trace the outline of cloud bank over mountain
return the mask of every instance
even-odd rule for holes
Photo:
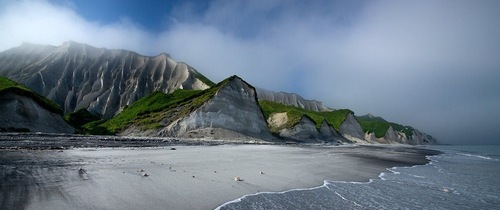
[[[442,142],[499,143],[494,132],[499,129],[497,121],[500,117],[500,83],[496,81],[500,76],[500,1],[359,1],[353,2],[319,1],[296,2],[284,1],[212,1],[202,6],[185,0],[166,9],[162,17],[149,20],[165,27],[163,31],[149,30],[145,24],[135,20],[132,14],[124,14],[116,21],[88,19],[78,7],[69,1],[0,1],[0,51],[20,45],[23,41],[43,44],[60,45],[63,41],[72,40],[100,47],[126,49],[149,55],[154,55],[164,52],[170,53],[174,59],[185,61],[214,81],[218,81],[230,75],[237,74],[256,86],[276,91],[295,92],[309,99],[317,99],[334,108],[349,108],[361,115],[369,112],[383,116],[389,120],[414,125],[438,138]]]

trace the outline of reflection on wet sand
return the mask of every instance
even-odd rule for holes
[[[64,201],[68,199],[67,195],[64,188],[63,183],[72,182],[89,179],[87,175],[78,173],[78,167],[81,163],[76,162],[70,158],[66,158],[64,152],[52,151],[0,151],[0,181],[0,209],[26,209],[33,200],[41,201],[54,199]]]

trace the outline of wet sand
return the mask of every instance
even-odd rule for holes
[[[222,145],[220,146],[170,146],[158,148],[81,148],[66,150],[0,150],[0,209],[213,209],[228,201],[236,199],[244,195],[265,191],[272,192],[321,186],[324,180],[364,182],[377,177],[381,173],[394,166],[407,166],[427,163],[425,156],[436,152],[412,147],[394,147],[358,146],[338,147],[324,146],[246,145]],[[240,177],[241,181],[235,181],[235,177]]]

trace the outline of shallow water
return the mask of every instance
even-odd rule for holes
[[[429,148],[445,151],[441,155],[429,157],[431,161],[429,164],[410,167],[395,167],[380,175],[378,179],[374,179],[367,183],[347,182],[334,182],[326,181],[323,186],[310,189],[302,189],[276,193],[261,193],[253,195],[249,195],[222,205],[218,209],[500,209],[500,203],[500,153],[500,146],[437,146]]]

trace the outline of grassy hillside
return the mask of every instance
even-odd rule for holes
[[[312,119],[315,123],[317,128],[320,128],[322,122],[325,120],[338,131],[340,125],[345,119],[348,113],[352,113],[352,110],[344,109],[327,112],[319,112],[311,111],[292,106],[289,106],[274,102],[262,100],[258,102],[263,111],[264,116],[266,119],[273,113],[277,113],[286,112],[289,120],[283,127],[287,128],[291,127],[295,125],[300,121],[301,117],[305,115]],[[276,132],[276,130],[281,128],[271,128],[271,131]]]
[[[80,109],[75,112],[66,114],[64,117],[64,120],[77,129],[81,129],[83,125],[84,125],[91,122],[101,120],[101,118],[91,113],[86,109]]]
[[[0,94],[3,93],[11,91],[17,94],[29,97],[36,101],[38,103],[43,107],[48,110],[55,113],[62,114],[63,112],[59,105],[52,101],[32,91],[26,87],[18,83],[4,77],[0,77]]]
[[[160,92],[154,92],[138,100],[129,106],[124,108],[124,110],[110,120],[106,121],[97,122],[93,122],[84,126],[84,128],[94,134],[112,134],[117,132],[125,128],[129,125],[134,123],[145,116],[149,116],[151,113],[155,113],[181,102],[185,99],[193,96],[201,92],[200,90],[177,90],[171,94],[167,94]]]
[[[196,72],[195,75],[195,77],[204,83],[211,87],[215,86],[216,84],[210,80],[202,74],[198,72]]]
[[[405,134],[407,137],[411,137],[413,134],[414,128],[410,126],[406,126],[395,123],[390,123],[391,126],[397,131],[405,133]]]
[[[229,82],[234,76],[227,79],[208,89],[203,91],[199,90],[177,90],[171,94],[167,94],[160,92],[155,92],[138,100],[126,108],[116,116],[107,121],[100,121],[92,122],[83,126],[90,134],[113,134],[121,131],[132,125],[136,126],[143,130],[158,128],[173,121],[185,116],[198,108],[206,101],[213,97],[218,90]]]
[[[9,88],[16,88],[27,91],[31,91],[28,88],[20,84],[9,79],[4,77],[0,77],[0,91],[2,91]]]
[[[384,119],[380,117],[377,117],[366,115],[362,116],[358,116],[356,117],[362,126],[365,133],[374,133],[375,137],[379,138],[383,137],[386,133],[390,126],[392,126],[394,130],[405,133],[406,137],[412,136],[413,132],[413,128],[409,126],[405,126],[395,123],[389,122]]]

